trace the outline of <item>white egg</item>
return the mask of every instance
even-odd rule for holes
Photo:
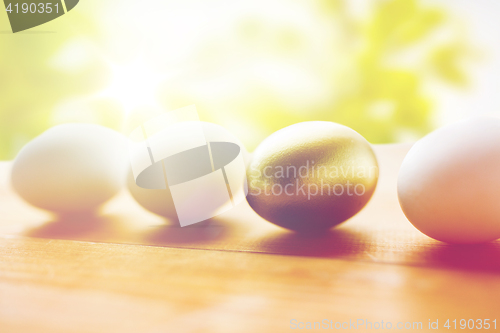
[[[28,143],[18,154],[13,164],[11,176],[11,180],[14,190],[27,202],[37,207],[59,213],[88,212],[94,211],[116,194],[124,185],[128,163],[127,144],[126,138],[118,132],[98,125],[86,124],[64,124],[49,129]]]
[[[410,150],[402,164],[398,180],[398,193],[401,206],[409,221],[423,233],[438,240],[450,243],[479,243],[491,241],[500,238],[500,119],[483,117],[478,117],[465,120],[439,129],[420,140]]]
[[[169,189],[145,189],[137,186],[131,171],[130,170],[127,179],[127,185],[130,192],[134,199],[142,206],[146,209],[158,215],[177,221],[177,212],[176,212],[172,196]],[[229,142],[237,144],[242,149],[242,156],[246,164],[248,164],[250,159],[250,155],[240,140],[234,135],[222,126],[212,123],[204,122],[200,122],[202,126],[206,141],[211,142]]]

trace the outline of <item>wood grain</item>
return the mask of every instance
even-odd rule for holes
[[[245,204],[208,223],[182,228],[145,211],[125,192],[112,200],[98,216],[58,218],[29,206],[17,197],[8,186],[9,163],[0,163],[0,332],[284,332],[290,330],[290,320],[307,321],[331,320],[335,322],[361,319],[370,321],[419,322],[426,328],[429,320],[461,319],[500,318],[497,308],[500,291],[500,242],[477,246],[452,246],[432,240],[413,228],[401,212],[396,197],[396,175],[409,145],[375,146],[382,174],[374,197],[362,212],[339,227],[323,235],[300,235],[278,228],[261,219]]]
[[[197,250],[53,240],[3,238],[0,243],[0,326],[4,332],[282,332],[290,330],[290,320],[315,321],[326,319],[337,321],[364,319],[374,321],[408,322],[453,318],[492,318],[498,315],[498,294],[500,279],[494,274],[357,262],[343,260],[201,250]]]

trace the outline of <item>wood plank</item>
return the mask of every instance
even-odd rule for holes
[[[0,238],[0,332],[203,332],[282,332],[290,330],[290,319],[296,319],[301,322],[328,320],[339,322],[361,319],[373,322],[421,322],[426,326],[429,319],[439,319],[441,326],[446,319],[493,318],[499,314],[497,308],[500,284],[497,274],[346,261],[342,260],[231,252],[167,248],[135,245],[89,243],[76,241],[12,238]]]

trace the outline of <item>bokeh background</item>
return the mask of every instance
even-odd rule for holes
[[[12,35],[5,10],[0,11],[0,159],[12,159],[25,143],[51,126],[67,122],[97,123],[125,132],[129,120],[149,110],[168,110],[192,104],[197,105],[201,120],[218,123],[235,133],[251,151],[269,134],[293,123],[311,120],[330,120],[352,127],[374,144],[416,140],[438,126],[474,114],[500,114],[500,20],[496,17],[500,11],[500,2],[496,0],[471,1],[467,0],[259,0],[245,1],[223,0],[154,0],[146,2],[126,0],[81,0],[76,8],[59,19],[28,31]]]

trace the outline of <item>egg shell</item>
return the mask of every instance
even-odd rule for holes
[[[276,132],[262,142],[255,151],[247,173],[249,185],[249,192],[247,199],[251,207],[263,218],[282,227],[298,231],[311,231],[327,229],[349,219],[362,209],[373,195],[378,179],[378,166],[376,157],[370,145],[360,134],[345,126],[330,122],[315,121],[299,123],[285,128]]]
[[[437,130],[417,142],[409,151],[402,164],[398,179],[398,191],[399,201],[403,211],[410,222],[423,233],[435,239],[450,243],[479,243],[491,241],[500,238],[500,119],[485,117],[478,117],[460,121]]]
[[[11,173],[11,182],[14,190],[26,201],[34,206],[58,213],[69,213],[94,212],[104,203],[114,196],[124,186],[128,162],[126,138],[120,133],[98,125],[88,124],[62,124],[49,129],[24,146],[14,160]]]
[[[142,207],[151,212],[164,217],[174,222],[178,222],[177,214],[173,200],[169,189],[147,189],[139,187],[136,183],[131,170],[130,169],[127,179],[127,186],[132,196]],[[250,159],[250,155],[240,140],[228,130],[221,126],[213,123],[204,122],[200,122],[204,132],[205,138],[208,142],[229,142],[237,144],[240,148],[245,164],[248,164]]]

